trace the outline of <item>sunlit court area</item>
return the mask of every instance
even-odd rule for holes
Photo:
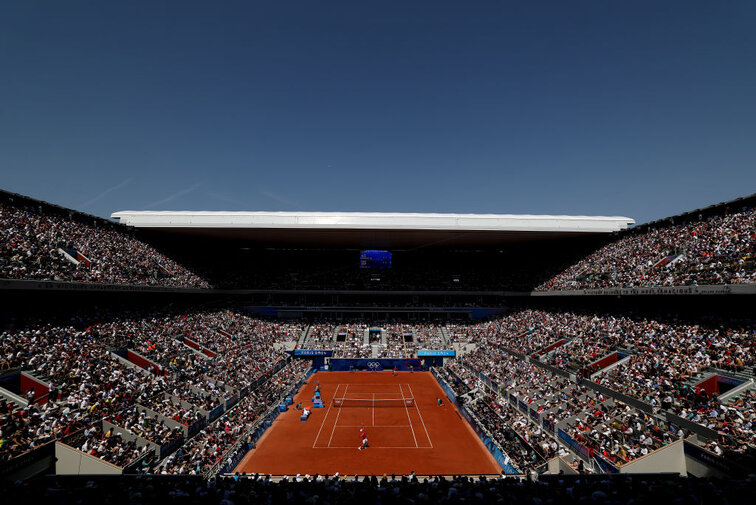
[[[279,415],[256,446],[234,471],[280,475],[311,474],[371,475],[394,474],[451,475],[460,474],[499,475],[501,469],[469,425],[460,415],[429,372],[401,372],[395,375],[392,371],[362,372],[319,372],[313,375],[294,397],[287,411]],[[313,408],[308,420],[301,420],[301,412],[296,405],[311,409],[316,386],[320,387],[324,408]],[[368,446],[361,451],[361,429],[368,437]]]

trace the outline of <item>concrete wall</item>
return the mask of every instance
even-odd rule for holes
[[[147,370],[141,367],[121,356],[114,352],[111,352],[111,358],[117,361],[129,369],[134,370],[143,375],[148,376],[152,376],[152,374]]]
[[[51,474],[54,470],[54,465],[55,453],[54,442],[48,442],[10,460],[0,464],[0,480],[8,482],[12,482],[18,480],[25,480],[40,474]]]
[[[628,362],[632,358],[632,354],[629,354],[615,362],[595,372],[590,375],[590,379],[593,380],[598,377],[601,373],[607,372],[624,364]]]
[[[616,391],[612,389],[591,381],[589,380],[583,380],[579,383],[585,386],[608,397],[613,398],[644,412],[650,414],[654,414],[654,409],[650,404]]]
[[[728,474],[687,455],[685,456],[687,475],[701,478],[706,477],[714,477],[724,479],[731,477]]]
[[[33,389],[34,391],[34,402],[40,404],[46,404],[48,401],[48,395],[51,385],[46,383],[35,377],[31,373],[23,371],[20,375],[20,390],[24,394]]]
[[[22,409],[28,406],[26,399],[4,388],[0,387],[0,398],[4,399],[6,402],[14,404],[18,408]]]
[[[665,473],[676,472],[683,476],[687,475],[686,464],[685,460],[683,440],[679,440],[646,455],[620,467],[620,473]]]
[[[116,466],[59,442],[55,443],[55,455],[56,459],[55,470],[57,475],[118,475],[122,474],[122,468]]]
[[[730,459],[719,456],[701,446],[696,443],[696,436],[694,435],[685,441],[684,452],[688,475],[698,477],[706,477],[729,478],[748,475],[753,472],[753,468],[747,468]]]
[[[128,349],[127,352],[127,359],[132,362],[145,369],[149,370],[154,373],[165,376],[167,375],[167,371],[163,369],[162,365],[159,364],[149,359],[135,351]]]
[[[160,454],[160,446],[157,444],[134,434],[121,427],[106,421],[102,421],[102,430],[104,434],[112,428],[113,429],[113,433],[118,435],[125,441],[135,443],[137,447],[141,447],[148,446],[154,450],[156,454]]]
[[[136,407],[139,412],[143,411],[146,412],[147,416],[161,420],[170,428],[172,429],[176,427],[180,428],[183,432],[185,437],[187,437],[189,427],[188,427],[149,408],[140,404],[136,404]]]
[[[578,473],[569,463],[560,457],[555,457],[548,461],[548,472],[553,475],[557,475],[561,472],[565,475],[577,475]]]

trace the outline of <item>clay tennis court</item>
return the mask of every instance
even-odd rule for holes
[[[300,412],[291,407],[276,419],[251,452],[242,461],[235,471],[248,473],[259,472],[276,475],[313,474],[407,474],[414,470],[418,475],[437,474],[499,474],[501,469],[471,428],[450,403],[431,374],[402,372],[395,376],[390,372],[317,372],[293,399],[310,409],[315,386],[319,384],[325,408],[313,409],[308,421],[300,421]],[[359,451],[361,426],[365,428],[369,441],[369,448]],[[446,405],[438,407],[436,398],[442,398]],[[334,398],[339,399],[339,405],[334,405]]]

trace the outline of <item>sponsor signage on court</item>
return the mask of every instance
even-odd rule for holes
[[[325,356],[329,357],[332,356],[333,350],[303,349],[294,350],[294,356],[316,356],[320,357]]]
[[[451,350],[418,350],[418,357],[455,357],[457,351]]]

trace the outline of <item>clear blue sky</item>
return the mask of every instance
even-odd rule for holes
[[[105,217],[115,210],[300,210],[627,215],[643,222],[756,192],[756,1],[526,1],[514,2],[377,1],[151,2],[11,1],[0,9],[0,187]]]

